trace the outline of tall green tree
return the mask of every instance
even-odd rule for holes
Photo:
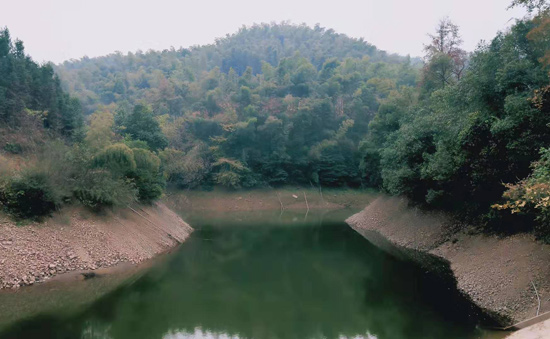
[[[121,131],[122,134],[130,136],[133,140],[140,140],[146,142],[149,147],[153,150],[160,150],[165,148],[168,144],[167,140],[162,131],[158,122],[154,117],[150,108],[143,104],[138,104],[133,108],[132,112],[126,115],[123,111],[118,113],[122,116],[118,120],[118,124],[117,128]]]

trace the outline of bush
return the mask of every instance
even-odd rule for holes
[[[124,206],[134,201],[149,202],[161,197],[165,183],[160,171],[160,158],[150,151],[142,148],[131,149],[123,144],[110,145],[93,157],[89,149],[80,146],[68,147],[62,141],[46,143],[32,170],[27,171],[17,176],[13,174],[14,170],[6,158],[0,156],[0,204],[11,214],[18,218],[32,218],[45,216],[64,203],[76,200],[86,207],[97,210],[105,206]]]
[[[6,185],[12,175],[12,173],[16,170],[17,166],[13,163],[10,160],[10,159],[4,156],[0,155],[0,190],[2,190],[2,187]]]
[[[137,148],[133,150],[134,158],[136,165],[136,169],[153,173],[158,173],[160,166],[160,159],[155,154],[145,149]]]
[[[74,197],[78,200],[85,206],[93,209],[98,210],[105,206],[124,206],[136,200],[137,198],[137,191],[132,183],[127,180],[116,178],[108,171],[102,170],[94,170],[89,172],[76,183],[74,189]]]
[[[550,243],[550,149],[542,148],[540,152],[541,156],[539,160],[532,163],[532,173],[526,178],[515,184],[506,184],[507,190],[502,196],[507,200],[502,204],[494,204],[492,207],[498,210],[509,210],[514,214],[533,214],[537,223],[535,227],[535,232],[538,237],[546,242]]]
[[[21,145],[17,143],[6,143],[3,148],[4,150],[5,151],[12,154],[19,154],[23,153],[23,149]]]
[[[239,161],[237,160],[225,158],[221,158],[213,164],[213,167],[218,169],[218,172],[214,176],[216,183],[226,187],[236,189],[242,187],[242,186],[249,187],[253,186],[253,184],[249,182],[248,177],[251,171]]]
[[[127,177],[133,180],[138,192],[138,197],[139,201],[148,203],[159,198],[162,194],[165,185],[164,180],[159,170],[160,168],[160,159],[153,153],[144,149],[138,148],[133,150],[134,158],[136,165],[136,169],[127,173]]]
[[[134,154],[132,150],[127,146],[123,144],[115,144],[107,147],[97,155],[93,158],[93,166],[97,168],[104,168],[109,170],[114,173],[120,174],[122,175],[136,169],[136,164],[134,158]]]
[[[203,145],[194,146],[187,154],[179,150],[168,148],[160,152],[159,156],[162,161],[162,171],[166,180],[180,188],[194,188],[202,184],[211,171],[211,156],[207,147]]]
[[[4,187],[0,193],[0,201],[11,215],[21,218],[30,218],[39,217],[47,215],[56,209],[62,202],[59,197],[57,197],[53,188],[50,184],[47,175],[41,172],[30,172],[19,177],[14,177]]]
[[[164,180],[160,173],[160,159],[153,153],[147,149],[139,148],[130,149],[126,144],[116,144],[107,147],[93,158],[93,167],[108,170],[112,175],[115,181],[130,179],[137,191],[137,197],[140,202],[150,202],[160,197],[164,187]],[[109,201],[107,192],[103,192],[103,188],[95,188],[90,194],[86,194],[85,201],[94,196],[97,203],[104,201]],[[101,178],[101,182],[109,187],[115,184],[115,182],[109,182],[106,178]],[[92,188],[89,186],[88,192]],[[89,201],[92,205],[95,203]]]

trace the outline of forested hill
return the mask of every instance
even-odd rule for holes
[[[34,172],[26,171],[0,183],[0,202],[20,215],[38,215],[72,199],[94,208],[109,205],[122,205],[134,200],[149,202],[161,196],[165,183],[181,188],[224,186],[232,188],[263,187],[290,184],[324,186],[368,186],[406,197],[426,206],[445,209],[481,223],[509,230],[536,226],[538,234],[550,241],[550,4],[546,0],[514,0],[511,6],[526,6],[530,14],[470,53],[464,52],[458,26],[448,19],[440,21],[425,48],[424,63],[411,62],[410,58],[388,55],[365,42],[320,28],[285,24],[257,25],[218,40],[214,45],[156,52],[120,54],[63,63],[55,68],[64,86],[76,100],[63,93],[49,66],[37,66],[23,51],[22,42],[12,43],[6,30],[0,37],[0,128],[11,131],[18,121],[30,120],[41,123],[47,132],[68,142],[77,141],[69,151],[61,144],[44,144],[44,159],[34,164]],[[5,152],[18,153],[18,138],[1,141]],[[88,117],[86,137],[82,135],[79,101]],[[58,169],[58,164],[71,164],[71,168]],[[37,209],[14,210],[31,205]]]
[[[41,217],[66,204],[76,202],[95,209],[111,206],[126,206],[130,201],[150,202],[160,197],[166,183],[181,188],[211,187],[217,185],[233,188],[261,187],[288,184],[336,186],[361,184],[359,145],[380,105],[393,91],[416,86],[419,69],[407,58],[388,55],[365,42],[321,28],[280,24],[245,28],[211,45],[186,49],[109,56],[70,62],[56,67],[61,82],[54,75],[51,65],[38,66],[24,53],[21,41],[12,42],[7,29],[0,36],[0,47],[5,46],[0,70],[0,129],[10,133],[0,133],[0,208],[19,218]],[[80,106],[88,117],[84,127]],[[61,90],[61,84],[69,91],[71,97]]]
[[[111,121],[118,136],[108,142],[139,140],[158,153],[166,180],[180,187],[220,185],[236,188],[286,184],[334,186],[372,186],[397,195],[404,195],[421,204],[449,210],[503,228],[526,227],[534,217],[540,222],[541,236],[548,237],[550,226],[549,178],[550,140],[548,109],[550,54],[550,5],[541,0],[533,13],[469,54],[461,48],[460,29],[449,20],[441,20],[425,49],[424,64],[419,68],[408,58],[389,56],[363,41],[318,28],[287,25],[263,25],[244,29],[211,45],[189,49],[110,56],[65,63],[56,69],[71,93],[81,99],[88,113],[95,112],[93,121]],[[513,5],[524,5],[530,1],[517,0]]]
[[[416,86],[418,71],[408,58],[388,55],[365,42],[317,27],[271,24],[244,28],[235,34],[219,40],[213,45],[187,49],[108,56],[65,63],[56,69],[71,94],[79,97],[86,111],[113,117],[118,137],[145,141],[152,150],[167,149],[161,153],[168,181],[183,187],[218,184],[233,187],[249,187],[291,183],[332,185],[360,185],[358,144],[366,133],[368,124],[377,111],[380,102],[398,88]],[[142,117],[154,116],[158,127],[137,119],[138,115]]]
[[[341,61],[347,58],[361,59],[366,57],[371,64],[379,62],[395,64],[407,62],[407,58],[387,53],[360,39],[355,39],[318,26],[311,28],[305,25],[282,24],[264,24],[241,28],[238,32],[216,40],[215,44],[186,48],[130,53],[126,55],[116,53],[101,57],[68,61],[60,65],[56,69],[68,90],[81,99],[87,114],[91,113],[100,105],[127,100],[132,103],[140,99],[145,99],[152,104],[164,98],[155,98],[151,90],[166,90],[160,86],[172,87],[174,92],[170,101],[162,112],[156,111],[156,114],[167,113],[174,115],[182,114],[182,111],[192,109],[191,104],[195,103],[189,96],[187,84],[200,81],[208,77],[212,78],[218,71],[227,74],[232,70],[240,77],[249,69],[250,75],[258,75],[270,70],[269,66],[276,67],[286,58],[304,58],[312,68],[302,67],[302,77],[307,77],[313,69],[320,71],[327,60],[336,59]],[[292,82],[307,81],[296,77]],[[287,67],[285,73],[296,71]],[[419,63],[420,59],[415,59],[412,63]],[[212,81],[208,86],[215,87]]]

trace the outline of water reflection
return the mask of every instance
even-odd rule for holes
[[[177,332],[171,331],[164,336],[163,335],[163,339],[241,339],[237,336],[231,336],[224,333],[216,333],[208,331],[209,330],[204,331],[200,328],[195,328],[193,332]],[[376,337],[368,333],[364,335],[358,335],[353,337],[349,337],[341,336],[337,339],[377,339]]]
[[[184,332],[186,331],[178,332],[171,331],[162,337],[164,339],[241,339],[237,336],[231,336],[224,333],[215,333],[208,330],[204,331],[200,328],[195,328],[193,332]]]

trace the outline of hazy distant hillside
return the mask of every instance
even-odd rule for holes
[[[391,55],[360,39],[355,39],[318,26],[311,28],[306,25],[279,24],[264,24],[241,28],[238,32],[216,40],[215,44],[159,51],[136,52],[125,55],[118,53],[96,58],[85,57],[79,60],[68,61],[55,68],[68,90],[81,99],[87,113],[93,112],[99,104],[108,104],[125,99],[133,103],[137,99],[144,99],[151,103],[147,95],[143,95],[143,89],[158,88],[162,82],[159,77],[165,78],[176,84],[198,81],[205,77],[206,72],[218,67],[222,73],[228,73],[232,67],[239,77],[250,67],[253,75],[261,74],[263,62],[275,67],[284,59],[298,55],[305,58],[319,71],[327,60],[334,58],[339,59],[368,57],[371,63],[382,62],[394,64],[406,62],[407,58],[396,55]]]
[[[168,181],[183,187],[217,184],[233,187],[252,187],[289,182],[316,183],[327,185],[360,185],[358,144],[365,134],[369,123],[383,100],[400,88],[416,86],[419,72],[408,57],[389,55],[362,40],[354,39],[317,26],[313,28],[282,23],[257,25],[217,40],[215,44],[187,49],[140,52],[67,62],[57,67],[57,71],[69,92],[80,99],[86,113],[114,122],[117,133],[126,140],[135,139],[147,141],[148,146],[155,150],[170,147],[162,156]],[[153,115],[163,132],[146,131],[152,122],[142,123],[141,119]]]

